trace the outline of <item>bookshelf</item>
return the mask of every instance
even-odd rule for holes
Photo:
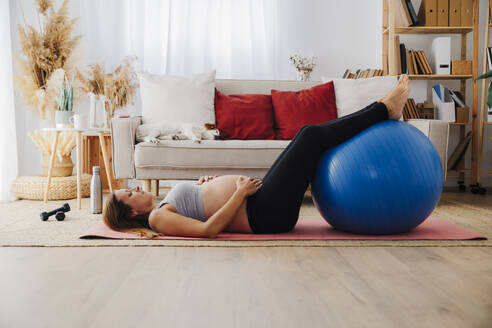
[[[472,75],[439,75],[435,74],[427,75],[409,75],[410,80],[455,80],[460,81],[460,93],[466,96],[467,79],[471,81],[472,86],[471,113],[471,123],[449,123],[450,127],[456,127],[459,131],[459,136],[460,140],[464,139],[468,128],[472,129],[471,154],[471,168],[465,168],[465,156],[458,162],[458,166],[456,170],[448,170],[448,172],[454,172],[458,174],[458,184],[460,190],[465,190],[465,173],[471,173],[471,188],[472,192],[476,191],[480,186],[480,166],[477,158],[479,145],[478,138],[479,134],[478,105],[478,84],[473,79],[478,76],[478,62],[479,40],[478,26],[479,20],[479,0],[472,0],[473,13],[472,26],[410,26],[406,27],[400,26],[396,26],[396,10],[398,10],[397,0],[383,0],[382,39],[382,66],[384,75],[397,75],[399,63],[397,59],[396,48],[397,37],[402,34],[422,35],[422,37],[430,37],[434,35],[460,35],[461,50],[460,55],[461,60],[467,60],[467,37],[471,33],[472,41]],[[470,105],[470,100],[466,102]]]
[[[483,164],[483,143],[485,126],[492,125],[492,122],[488,122],[487,115],[488,106],[487,103],[487,91],[488,79],[481,81],[481,98],[480,115],[481,123],[479,129],[479,159],[478,157],[479,168],[478,185],[480,185],[481,179],[481,174],[492,174],[492,170],[485,170],[482,168]],[[482,73],[486,73],[488,71],[487,58],[487,49],[490,45],[490,28],[492,27],[491,20],[491,0],[487,0],[487,6],[484,43],[483,54],[483,69]],[[483,188],[478,190],[479,193],[485,193],[485,189],[484,191]],[[492,137],[488,139],[492,141]]]

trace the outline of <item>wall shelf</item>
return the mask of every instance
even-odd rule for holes
[[[394,27],[395,34],[464,34],[468,33],[473,32],[473,27],[438,27],[416,26],[411,26],[409,27]]]
[[[473,124],[471,123],[461,123],[453,122],[449,122],[449,125],[456,126],[469,126]]]
[[[410,79],[417,80],[464,80],[469,79],[473,77],[472,75],[442,75],[434,74],[428,75],[420,74],[418,75],[408,75]]]

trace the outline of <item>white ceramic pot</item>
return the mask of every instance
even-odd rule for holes
[[[70,119],[74,114],[74,112],[72,111],[58,111],[58,109],[55,113],[55,117],[56,127],[59,128],[64,128],[73,127],[71,123],[70,124]]]

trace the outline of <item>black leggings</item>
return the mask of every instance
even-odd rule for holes
[[[262,187],[253,195],[247,198],[247,213],[250,226],[254,233],[278,233],[291,231],[297,223],[300,209],[305,192],[315,173],[318,162],[323,154],[329,149],[340,144],[356,135],[372,125],[388,119],[388,110],[383,103],[375,102],[363,109],[335,120],[314,125],[306,125],[302,127],[276,160],[264,177]]]

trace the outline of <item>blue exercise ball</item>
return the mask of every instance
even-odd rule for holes
[[[341,144],[325,152],[320,160],[311,186],[314,203],[325,220],[337,230],[353,233],[377,235],[402,233],[408,231],[422,223],[431,213],[439,201],[443,186],[443,170],[439,155],[431,141],[415,127],[405,122],[389,120],[374,125]]]

